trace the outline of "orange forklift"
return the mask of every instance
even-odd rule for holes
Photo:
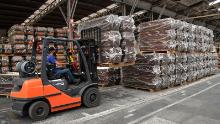
[[[98,88],[97,64],[98,54],[98,46],[100,39],[100,31],[97,29],[89,29],[94,31],[85,30],[81,32],[82,36],[82,39],[76,41],[72,41],[64,39],[48,38],[50,37],[43,38],[42,42],[41,68],[40,72],[35,72],[36,62],[36,49],[39,42],[35,41],[33,44],[32,55],[30,62],[26,60],[18,63],[16,67],[19,72],[20,80],[19,82],[14,82],[14,87],[10,94],[12,101],[12,110],[17,113],[23,116],[29,116],[33,120],[42,120],[46,118],[50,112],[54,112],[58,111],[72,108],[77,107],[83,105],[87,107],[97,107],[100,103],[100,94]],[[65,55],[66,57],[66,61],[70,63],[65,67],[70,69],[72,73],[79,81],[77,84],[70,84],[65,76],[54,77],[50,70],[56,66],[48,64],[47,59],[48,52],[50,44],[59,45],[63,45],[65,50],[68,51]],[[79,70],[76,74],[72,68],[72,64],[68,58],[69,52],[72,48],[69,46],[77,46],[77,50],[79,65]],[[91,38],[90,32],[97,32],[92,34],[96,38]],[[96,37],[94,34],[97,34]]]

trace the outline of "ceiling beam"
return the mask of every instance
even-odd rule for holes
[[[140,8],[146,10],[155,12],[156,13],[161,13],[159,12],[163,9],[162,8],[158,6],[156,7],[152,7],[152,6],[152,4],[148,2],[141,0],[137,6],[137,8]],[[180,15],[180,14],[171,10],[166,9],[165,8],[164,13],[163,15],[174,18],[178,15]],[[127,1],[119,0],[112,0],[112,1],[120,3],[124,3],[128,5],[132,6],[132,1],[134,0],[125,0]],[[220,31],[220,28],[218,27],[217,27],[213,30],[217,30]],[[184,15],[181,16],[184,18],[186,18],[186,16]],[[151,11],[151,7],[152,9]]]

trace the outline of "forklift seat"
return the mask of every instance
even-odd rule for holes
[[[47,63],[46,68],[47,76],[49,80],[52,80],[59,79],[59,77],[54,77],[54,73],[52,72],[55,67],[56,69],[56,65],[55,64]]]

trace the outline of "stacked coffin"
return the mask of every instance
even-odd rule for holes
[[[43,37],[46,37],[47,32],[47,28],[43,27],[35,27],[35,39],[39,41],[41,41]]]
[[[123,63],[124,62],[129,62],[127,63],[135,62],[136,57],[135,44],[136,42],[134,33],[135,27],[133,18],[129,16],[120,16],[119,18],[121,22],[120,31],[122,38],[121,45],[120,45],[123,51],[124,55]]]
[[[8,95],[11,91],[14,85],[13,86],[13,82],[16,82],[21,79],[18,77],[17,78],[15,77],[10,76],[9,78],[9,76],[5,77],[1,76],[0,79],[0,94],[3,95]]]
[[[10,42],[15,44],[24,43],[25,37],[25,27],[21,25],[16,25],[12,26],[9,30],[8,33],[9,40]]]
[[[181,21],[168,18],[144,23],[140,24],[139,33],[140,44],[140,48],[142,55],[138,55],[137,58],[136,65],[124,68],[124,85],[142,88],[161,89],[171,86],[182,84],[196,80],[216,73],[217,67],[217,52],[212,51],[214,46],[213,37],[213,33],[211,30],[204,27],[194,25]],[[142,76],[138,76],[139,73]],[[142,63],[139,61],[142,60]]]
[[[55,31],[55,37],[60,38],[67,38],[67,29],[61,28],[56,28]]]
[[[115,85],[120,83],[120,71],[119,69],[115,69],[107,67],[98,67],[97,70],[99,82],[100,87],[101,86],[110,86]]]
[[[80,31],[86,29],[97,27],[101,29],[101,43],[100,47],[101,55],[101,63],[120,63],[122,60],[122,50],[120,46],[121,39],[121,35],[119,31],[120,23],[120,21],[117,15],[110,15],[106,16],[94,19],[90,21],[82,23],[78,28]],[[88,36],[83,36],[86,37]]]

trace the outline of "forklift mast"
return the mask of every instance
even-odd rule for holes
[[[81,40],[79,40],[79,43],[80,45],[87,60],[89,70],[91,78],[93,82],[98,82],[97,67],[97,65],[100,59],[100,55],[99,51],[101,39],[101,29],[96,27],[95,28],[91,28],[87,29],[81,31]],[[79,68],[84,69],[84,67],[82,66]],[[83,69],[82,71],[84,71]],[[80,59],[81,61],[81,58]]]

